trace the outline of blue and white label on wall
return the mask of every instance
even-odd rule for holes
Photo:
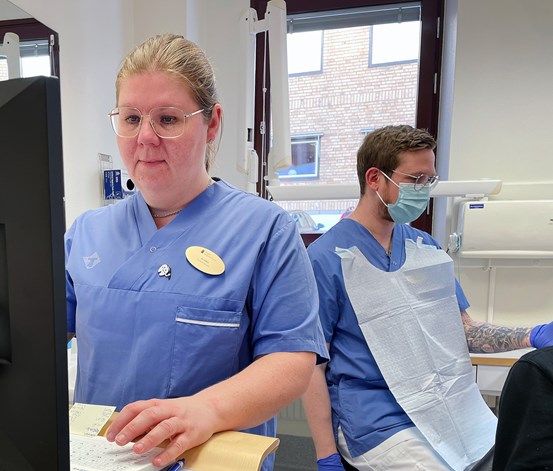
[[[124,198],[122,185],[121,178],[121,170],[104,170],[104,200],[120,200]]]

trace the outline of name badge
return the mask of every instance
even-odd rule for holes
[[[223,261],[217,254],[206,248],[198,246],[191,246],[186,249],[185,254],[186,258],[190,264],[201,272],[211,275],[221,275],[225,270],[225,266]]]

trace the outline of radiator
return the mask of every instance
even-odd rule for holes
[[[306,417],[302,405],[301,400],[297,400],[280,410],[278,417],[279,419],[286,420],[306,421]]]

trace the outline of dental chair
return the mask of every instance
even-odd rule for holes
[[[532,471],[553,469],[553,347],[547,347],[524,354],[511,368],[500,397],[493,471]]]

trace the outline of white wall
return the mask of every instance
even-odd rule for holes
[[[223,141],[213,173],[244,189],[246,178],[235,170],[236,122],[232,117],[236,114],[236,91],[243,81],[235,64],[238,50],[231,46],[238,43],[238,25],[242,10],[249,7],[249,0],[228,0],[224,2],[213,0],[166,0],[162,3],[145,0],[123,0],[115,1],[81,0],[77,2],[70,0],[15,0],[13,3],[41,22],[58,32],[60,43],[60,64],[66,205],[66,217],[68,226],[80,213],[101,204],[101,192],[98,153],[113,155],[116,168],[121,165],[113,133],[106,115],[115,105],[114,80],[122,58],[137,44],[151,35],[166,32],[173,32],[187,36],[205,48],[215,67],[225,113]]]
[[[553,74],[553,1],[544,0],[445,0],[450,15],[446,23],[445,66],[451,70],[444,76],[440,136],[440,157],[445,165],[440,172],[442,178],[455,180],[491,177],[504,180],[503,189],[498,198],[553,198],[552,123],[553,89],[550,85]],[[106,114],[114,105],[114,78],[122,58],[136,44],[152,34],[169,31],[184,34],[204,48],[214,64],[225,113],[223,138],[213,173],[242,188],[246,186],[245,177],[235,171],[237,140],[236,112],[239,106],[237,92],[244,82],[239,64],[239,17],[249,6],[249,0],[167,0],[161,3],[147,0],[79,0],[15,0],[16,4],[59,33],[67,209],[68,224],[84,210],[100,205],[100,191],[97,152],[118,155]],[[553,272],[541,269],[512,269],[498,272],[495,308],[495,320],[509,324],[544,322],[550,319],[553,305],[547,291],[553,280]],[[462,269],[461,281],[473,306],[470,311],[474,318],[485,319],[488,294],[488,272],[476,269]],[[451,220],[446,221],[444,233],[451,229]]]
[[[238,139],[237,116],[239,104],[237,94],[245,84],[244,71],[239,66],[243,52],[237,47],[240,42],[240,19],[244,11],[248,9],[250,4],[250,0],[195,0],[201,6],[198,10],[199,17],[197,42],[205,49],[214,66],[222,105],[224,110],[222,139],[217,158],[211,173],[222,177],[230,183],[245,190],[247,186],[247,177],[236,170]]]
[[[131,46],[132,16],[132,0],[110,1],[91,1],[51,0],[47,2],[40,0],[16,0],[18,6],[43,23],[58,32],[60,44],[60,63],[64,165],[66,202],[66,217],[69,225],[80,212],[99,205],[101,201],[99,167],[97,157],[99,152],[117,156],[117,150],[106,113],[114,107],[114,79],[120,60]]]
[[[31,17],[28,13],[22,10],[12,3],[6,0],[0,0],[0,20],[4,21],[6,20],[26,18]],[[4,38],[0,38],[0,42],[1,40]]]
[[[134,28],[133,43],[137,44],[153,35],[167,33],[186,35],[187,31],[186,25],[187,9],[187,0],[165,0],[161,3],[148,0],[134,0],[133,24]]]
[[[552,121],[553,90],[551,86],[553,75],[553,3],[549,0],[459,0],[458,5],[457,43],[454,105],[453,110],[453,131],[451,139],[450,172],[457,179],[477,177],[497,177],[507,182],[542,181],[553,175],[553,161],[551,157],[553,146]]]
[[[551,86],[553,74],[553,2],[547,0],[446,0],[446,7],[451,10],[445,27],[454,32],[454,38],[449,38],[449,45],[455,43],[452,77],[444,76],[446,97],[442,101],[440,139],[449,145],[438,154],[443,158],[449,153],[449,165],[439,171],[441,176],[451,180],[498,178],[504,181],[502,190],[494,199],[553,199],[553,90]],[[495,296],[493,308],[494,321],[510,325],[529,325],[552,320],[553,298],[550,294],[553,278],[553,270],[541,268],[497,269]],[[461,260],[461,282],[472,305],[470,315],[484,321],[488,309],[487,304],[490,285],[489,271],[478,268],[468,268],[468,261]],[[448,220],[448,231],[453,229],[452,221]],[[450,109],[445,108],[450,101]]]

